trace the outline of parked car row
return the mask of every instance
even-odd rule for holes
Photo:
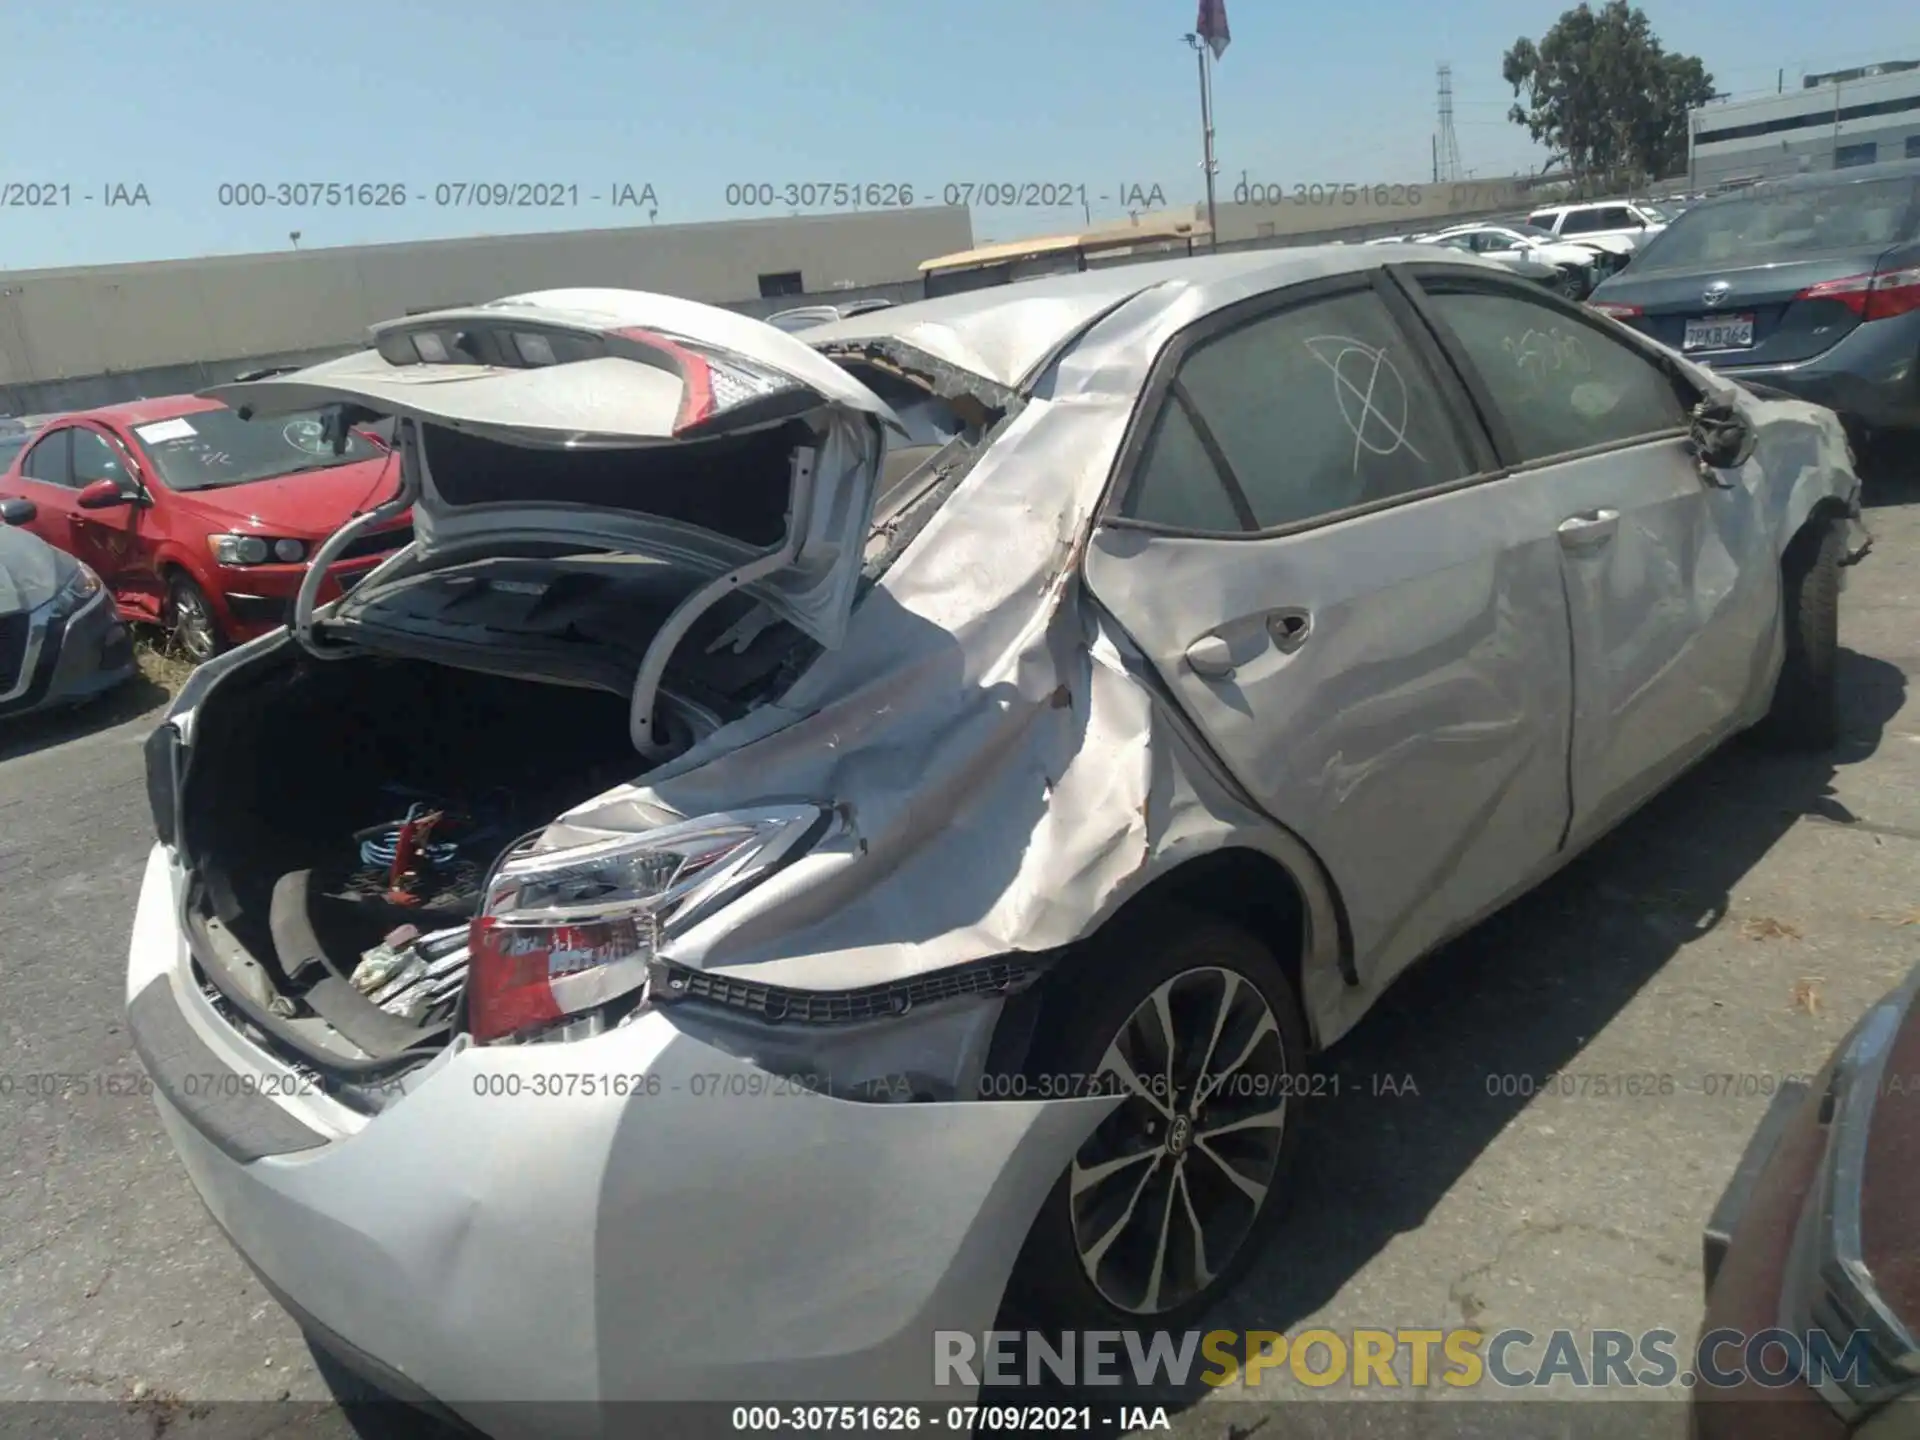
[[[397,488],[328,541],[322,560],[419,513],[415,543],[331,607],[300,593],[289,629],[201,665],[147,746],[154,829],[126,975],[130,1031],[183,1164],[214,1216],[321,1347],[398,1392],[468,1409],[494,1398],[796,1400],[911,1387],[924,1375],[928,1326],[982,1333],[1006,1294],[1046,1327],[1179,1327],[1215,1302],[1257,1253],[1293,1197],[1309,1056],[1337,1042],[1412,962],[1556,871],[1735,733],[1806,751],[1834,744],[1841,570],[1866,553],[1858,480],[1831,412],[1747,390],[1629,328],[1452,247],[1276,249],[1091,270],[859,314],[799,333],[664,295],[573,289],[392,321],[363,354],[213,392],[267,431],[328,406],[333,431],[373,413],[398,420]],[[451,367],[454,334],[491,361]]]
[[[129,402],[52,417],[24,436],[0,479],[11,522],[85,564],[104,584],[122,618],[166,627],[189,658],[201,660],[283,624],[319,544],[350,519],[382,503],[394,490],[396,470],[390,450],[370,435],[349,428],[337,446],[311,413],[253,425],[220,402],[191,395]],[[410,539],[406,521],[400,518],[334,559],[319,588],[323,599],[336,596]]]
[[[1572,300],[1584,300],[1602,280],[1625,266],[1634,254],[1637,241],[1620,235],[1583,235],[1578,242],[1562,239],[1550,230],[1525,221],[1507,220],[1466,223],[1416,235],[1375,239],[1368,244],[1419,243],[1440,245],[1476,254],[1545,285]]]

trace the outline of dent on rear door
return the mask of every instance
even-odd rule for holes
[[[1300,535],[1264,541],[1212,542],[1109,529],[1096,532],[1087,563],[1089,583],[1156,663],[1236,776],[1272,816],[1300,836],[1326,865],[1347,908],[1360,980],[1375,985],[1502,898],[1554,853],[1567,821],[1566,753],[1571,695],[1566,607],[1550,516],[1523,479],[1500,481]],[[1225,637],[1239,666],[1231,677],[1202,678],[1184,657],[1189,643],[1208,631]],[[1264,624],[1268,611],[1293,606],[1310,617],[1310,635],[1290,654],[1275,647]]]

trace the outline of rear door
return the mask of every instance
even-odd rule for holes
[[[1345,897],[1361,977],[1381,981],[1510,894],[1552,856],[1569,816],[1566,768],[1571,696],[1568,614],[1551,498],[1533,477],[1504,478],[1459,386],[1443,374],[1403,297],[1379,271],[1277,293],[1203,319],[1163,355],[1137,413],[1109,510],[1090,539],[1088,586],[1146,653],[1179,704],[1256,802],[1314,849]]]
[[[1820,287],[1899,267],[1901,248],[1912,249],[1916,224],[1914,179],[1903,178],[1764,190],[1696,209],[1666,232],[1634,267],[1619,296],[1642,311],[1629,322],[1655,339],[1710,366],[1734,366],[1794,363],[1823,355],[1861,323],[1857,295],[1822,293]]]
[[[288,374],[206,391],[248,417],[346,405],[508,445],[549,449],[640,452],[764,427],[827,407],[837,415],[876,422],[803,477],[794,475],[790,520],[800,546],[784,567],[743,587],[826,645],[838,644],[852,601],[886,434],[903,426],[879,397],[802,342],[756,319],[673,297],[621,290],[563,290],[512,297],[491,304],[415,316],[374,327],[375,348]],[[488,506],[463,506],[457,518],[428,480],[415,516],[422,547],[430,552],[438,530],[473,537],[495,524],[504,534],[525,530],[530,512],[543,507],[538,480]],[[742,561],[739,544],[681,525],[675,554],[723,570]],[[637,462],[632,469],[632,507],[644,510],[649,467]]]
[[[1573,843],[1606,828],[1724,736],[1741,716],[1770,651],[1778,606],[1778,574],[1771,537],[1752,489],[1762,479],[1752,464],[1730,489],[1711,485],[1699,474],[1691,450],[1688,412],[1696,399],[1657,361],[1579,307],[1500,279],[1418,267],[1408,273],[1421,293],[1421,306],[1472,387],[1501,453],[1553,511],[1572,613],[1575,722],[1572,765]]]

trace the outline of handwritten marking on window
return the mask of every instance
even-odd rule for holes
[[[1354,437],[1352,469],[1357,478],[1363,452],[1387,457],[1403,449],[1425,464],[1425,456],[1406,438],[1411,409],[1407,384],[1385,349],[1348,336],[1314,336],[1304,341],[1311,355],[1330,370],[1341,415]]]
[[[1555,327],[1547,331],[1529,329],[1516,339],[1510,335],[1503,339],[1503,348],[1515,361],[1516,367],[1532,389],[1556,374],[1567,372],[1584,375],[1591,372],[1591,360],[1580,338]]]

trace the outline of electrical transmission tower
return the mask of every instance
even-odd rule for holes
[[[1450,63],[1441,63],[1438,67],[1438,126],[1434,143],[1434,182],[1438,183],[1458,181],[1461,177],[1462,166],[1453,114],[1453,95]]]

